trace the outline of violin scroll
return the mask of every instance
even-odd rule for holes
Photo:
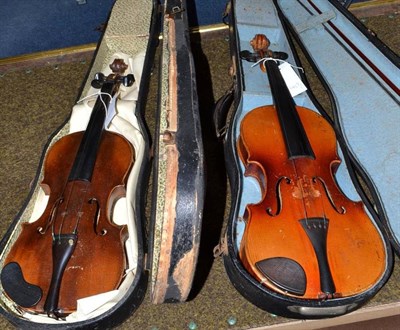
[[[256,62],[268,57],[269,58],[280,60],[285,60],[288,58],[288,54],[284,52],[280,51],[273,51],[269,49],[270,43],[269,39],[264,35],[258,34],[249,42],[253,48],[254,52],[251,52],[247,50],[240,51],[240,58],[249,62]],[[265,71],[265,66],[260,62],[260,67],[264,73]]]
[[[116,74],[122,75],[126,70],[128,67],[128,65],[123,61],[125,60],[121,59],[116,58],[109,66],[112,72]]]
[[[255,52],[262,52],[264,56],[267,56],[272,54],[272,52],[273,51],[269,50],[270,42],[268,38],[265,35],[261,34],[256,34],[254,38],[250,41],[250,44]]]

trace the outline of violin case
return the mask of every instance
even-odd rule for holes
[[[186,2],[182,0],[168,0],[164,2],[141,0],[118,0],[114,5],[108,24],[97,50],[81,94],[68,119],[50,138],[45,148],[30,192],[22,208],[10,226],[0,244],[0,272],[3,273],[4,261],[8,252],[18,237],[22,223],[35,221],[46,206],[46,195],[40,184],[43,177],[43,166],[48,152],[59,139],[71,133],[85,129],[99,90],[90,86],[96,73],[101,72],[106,76],[111,72],[109,66],[115,58],[123,59],[128,66],[125,74],[133,73],[135,81],[131,87],[121,86],[118,99],[115,104],[116,113],[111,119],[106,129],[120,134],[130,142],[135,152],[135,160],[127,179],[126,194],[113,205],[113,218],[128,226],[128,238],[125,244],[128,265],[123,280],[117,290],[78,300],[78,310],[63,318],[56,319],[43,314],[30,313],[23,310],[6,294],[2,284],[0,288],[0,313],[18,328],[34,329],[67,328],[111,328],[124,321],[138,308],[144,298],[149,281],[150,296],[153,303],[185,301],[191,287],[198,251],[204,190],[203,155],[194,68],[189,41]],[[155,100],[149,100],[148,95],[151,88],[158,94]],[[150,177],[153,156],[154,176]],[[152,143],[150,130],[154,132],[155,139]],[[148,196],[153,197],[150,203]]]
[[[298,319],[318,319],[338,316],[354,311],[363,305],[379,291],[391,275],[394,260],[392,248],[399,252],[399,239],[400,223],[398,219],[400,202],[398,170],[400,155],[397,148],[399,135],[396,123],[400,122],[399,105],[400,101],[399,90],[400,83],[399,58],[369,31],[344,7],[335,0],[258,0],[250,2],[238,0],[232,0],[227,7],[227,18],[230,30],[233,86],[217,103],[214,112],[214,122],[217,135],[223,140],[227,172],[230,184],[231,204],[227,227],[215,252],[222,255],[226,271],[233,285],[245,298],[258,307],[276,315]],[[335,177],[338,185],[344,194],[353,200],[362,200],[372,222],[380,233],[384,244],[386,268],[381,278],[367,291],[362,294],[348,297],[321,300],[303,299],[283,294],[268,288],[248,273],[238,256],[245,225],[244,218],[246,205],[259,202],[262,197],[259,183],[253,177],[245,176],[245,169],[238,155],[237,146],[241,122],[246,113],[258,107],[271,104],[273,100],[266,75],[258,66],[241,58],[241,51],[252,51],[250,43],[255,34],[265,34],[271,42],[271,50],[288,53],[288,60],[308,90],[294,97],[295,105],[306,107],[322,115],[334,128],[337,136],[339,156],[342,160]],[[329,96],[332,110],[330,115],[315,97],[311,90],[295,47],[294,40],[298,43]]]

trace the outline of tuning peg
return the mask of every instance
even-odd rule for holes
[[[288,58],[288,54],[284,52],[276,51],[275,50],[272,54],[272,56],[274,59],[287,60]]]
[[[261,59],[260,55],[257,53],[253,53],[247,50],[244,50],[239,53],[242,60],[245,60],[249,62],[256,62]],[[269,52],[266,56],[276,59],[285,60],[288,58],[288,54],[284,52],[276,51],[269,51]]]
[[[134,75],[133,74],[129,74],[127,75],[122,77],[122,82],[125,87],[129,87],[132,86],[135,81]]]
[[[99,72],[100,73],[96,73],[93,80],[92,79],[91,85],[93,88],[100,89],[102,86],[105,80],[105,75],[103,73]]]
[[[257,53],[253,53],[247,50],[244,50],[239,53],[241,59],[250,62],[256,62],[260,59],[260,55]]]

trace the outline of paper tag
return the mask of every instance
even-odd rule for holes
[[[280,67],[279,68],[282,76],[290,92],[292,97],[294,97],[307,90],[307,89],[301,80],[293,69],[289,63],[285,62],[278,66]]]
[[[108,107],[106,116],[104,124],[104,127],[107,128],[112,120],[116,114],[116,103],[117,93],[116,93],[111,100]]]

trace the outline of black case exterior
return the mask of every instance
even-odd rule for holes
[[[1,304],[0,313],[19,329],[95,329],[99,328],[104,329],[114,327],[121,323],[133,313],[140,305],[144,298],[147,289],[148,277],[148,273],[145,264],[145,238],[144,227],[146,222],[145,213],[146,196],[150,171],[150,156],[143,157],[143,161],[141,165],[137,189],[137,196],[135,205],[137,220],[137,234],[138,250],[137,269],[133,283],[122,299],[114,306],[103,314],[85,321],[69,323],[52,324],[36,323],[17,316],[9,311]],[[160,31],[160,5],[158,0],[154,0],[152,6],[151,23],[149,20],[149,37],[137,104],[135,112],[145,141],[145,155],[149,155],[150,143],[149,133],[146,126],[144,118],[144,114],[151,72],[153,64]],[[0,244],[0,251],[3,251],[15,227],[19,225],[19,218],[32,196],[35,187],[38,183],[40,171],[42,167],[44,159],[50,144],[55,135],[62,129],[69,120],[69,117],[62,126],[51,135],[43,151],[36,175],[30,192],[25,202],[20,211],[8,229]],[[86,77],[90,79],[93,77]],[[98,51],[97,47],[96,56]]]
[[[236,152],[235,127],[232,123],[235,117],[235,113],[233,113],[224,141],[224,147],[227,171],[231,189],[231,207],[226,232],[220,246],[226,271],[234,287],[248,300],[260,308],[274,314],[290,318],[303,319],[319,319],[339,316],[353,311],[359,308],[378,292],[390,276],[393,265],[393,258],[389,241],[384,237],[386,249],[388,267],[384,275],[377,284],[368,291],[357,296],[320,301],[294,298],[283,295],[269,289],[255,280],[243,266],[238,256],[238,251],[235,241],[237,236],[236,229],[241,193],[243,189],[243,181],[239,168],[240,161]],[[243,85],[243,73],[239,56],[240,49],[237,32],[235,12],[236,5],[239,1],[231,0],[230,5],[229,19],[231,42],[231,52],[233,60],[234,76],[234,87],[231,92],[234,96],[232,111],[236,111],[241,104]],[[299,61],[289,36],[289,32],[277,7],[277,13],[297,66]],[[332,123],[308,88],[307,94],[316,107],[327,120]],[[222,113],[214,115],[215,119],[226,117]],[[379,229],[384,232],[381,224],[378,220],[376,224]],[[228,107],[224,103],[225,109],[217,109],[224,113]],[[223,124],[216,122],[217,131]],[[343,141],[338,137],[339,144]],[[225,100],[230,99],[227,94]],[[345,156],[344,162],[349,159]]]
[[[187,4],[185,0],[165,0],[162,62],[169,75],[160,75],[160,97],[154,143],[154,163],[153,190],[150,238],[151,284],[151,298],[154,303],[186,301],[191,288],[199,250],[201,225],[205,188],[204,165],[204,155],[198,103],[195,68],[190,46],[187,12]]]

